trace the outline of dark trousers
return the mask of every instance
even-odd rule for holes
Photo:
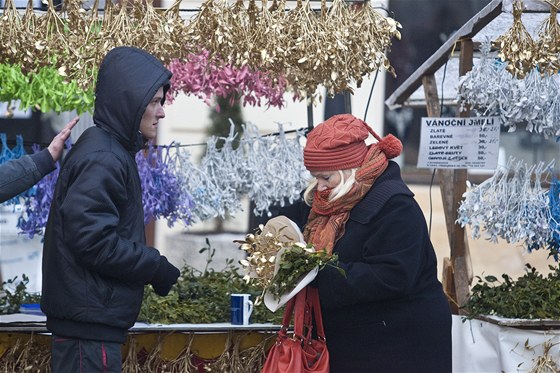
[[[120,373],[122,368],[121,344],[112,342],[106,342],[63,337],[52,335],[51,363],[52,373]]]

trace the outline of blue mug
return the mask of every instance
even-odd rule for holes
[[[251,314],[253,310],[253,303],[250,299],[250,294],[231,294],[231,324],[236,325],[248,325]]]

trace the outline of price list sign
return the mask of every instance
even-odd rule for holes
[[[499,117],[446,118],[424,118],[422,120],[420,147],[418,158],[418,168],[437,168],[458,169],[462,168],[483,169],[495,169],[498,161],[499,147],[500,123]]]

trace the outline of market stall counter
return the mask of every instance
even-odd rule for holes
[[[130,330],[127,342],[122,346],[123,366],[122,373],[139,372],[221,372],[225,371],[236,372],[258,372],[263,365],[267,349],[274,343],[279,325],[265,324],[233,325],[229,323],[195,324],[154,324],[136,323]],[[28,369],[35,372],[50,372],[50,334],[46,328],[46,318],[40,315],[18,314],[0,315],[0,371],[23,371]]]
[[[131,328],[127,343],[123,345],[123,373],[136,372],[258,372],[264,363],[266,352],[274,342],[279,325],[265,324],[233,325],[229,323],[195,324],[151,324],[137,323]],[[489,316],[466,320],[465,316],[453,315],[453,372],[477,372],[560,371],[560,320],[532,320],[510,319]],[[50,346],[50,336],[46,328],[44,316],[20,314],[0,315],[0,371],[23,371],[27,368],[35,372],[49,372]]]

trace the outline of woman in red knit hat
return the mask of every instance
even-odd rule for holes
[[[363,121],[349,114],[335,115],[309,132],[304,152],[304,164],[314,178],[304,193],[304,202],[281,211],[303,228],[305,240],[316,247],[338,255],[339,265],[345,270],[346,276],[341,275],[337,268],[327,267],[320,271],[313,285],[319,289],[332,373],[391,372],[451,372],[451,311],[437,276],[437,260],[428,232],[424,216],[412,193],[402,180],[399,166],[391,160],[402,152],[402,143],[392,135],[381,138]],[[378,141],[368,146],[365,141],[371,134]]]

